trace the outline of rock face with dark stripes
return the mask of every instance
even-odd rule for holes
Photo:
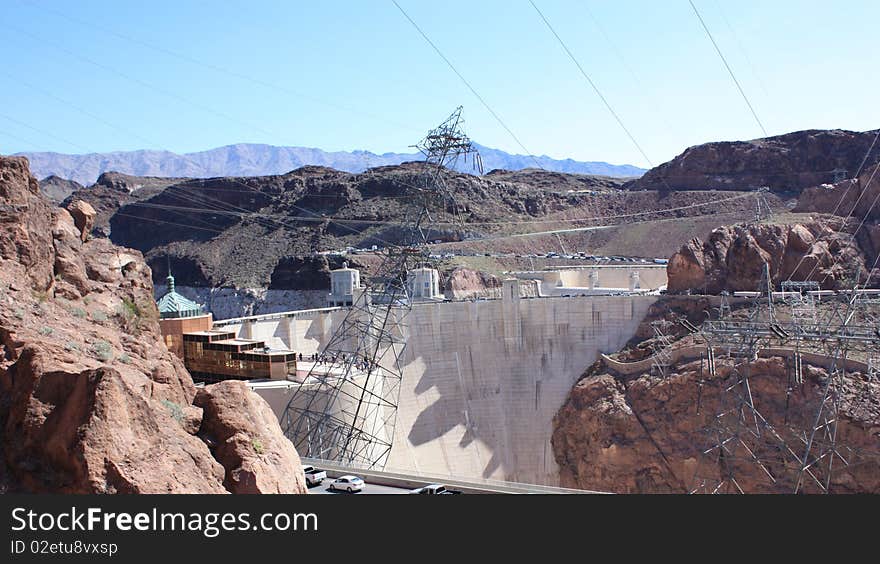
[[[87,493],[224,493],[241,490],[227,487],[225,460],[215,457],[202,437],[214,429],[211,417],[203,422],[203,408],[192,404],[197,391],[182,362],[168,351],[161,337],[150,272],[139,252],[113,245],[108,239],[87,237],[93,215],[86,205],[71,206],[79,222],[65,209],[53,206],[40,192],[24,158],[0,157],[0,491]],[[289,443],[281,442],[278,422],[266,416],[265,402],[251,392],[226,396],[225,410],[237,410],[238,418],[227,426],[238,434],[252,434],[263,443],[262,464],[249,467],[256,484],[273,484],[258,491],[302,491],[299,461]]]
[[[867,154],[867,166],[880,162],[880,147],[875,147],[868,156],[876,131],[858,132],[839,130],[807,130],[748,141],[713,142],[691,147],[675,158],[650,170],[640,178],[628,183],[625,187],[634,190],[650,189],[661,190],[746,190],[767,187],[774,193],[799,192],[803,189],[855,176]]]

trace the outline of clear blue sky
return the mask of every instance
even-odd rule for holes
[[[45,150],[74,153],[150,148],[185,152],[242,142],[311,146],[331,150],[404,151],[459,104],[464,105],[468,134],[482,144],[518,153],[524,152],[411,26],[390,0],[263,1],[233,2],[181,0],[113,1],[0,0],[0,54],[0,153]],[[616,1],[534,0],[656,165],[702,141],[760,138],[761,133],[686,0]],[[770,135],[809,128],[877,129],[876,21],[880,21],[880,1],[766,1],[695,0]],[[534,155],[648,165],[570,61],[527,0],[398,1]]]

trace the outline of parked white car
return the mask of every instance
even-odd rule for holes
[[[454,490],[447,489],[444,485],[438,484],[430,484],[425,486],[411,490],[410,489],[410,494],[432,495],[455,494],[460,494],[461,492]]]
[[[350,493],[358,492],[363,490],[365,484],[363,480],[359,477],[351,475],[346,475],[335,479],[331,483],[328,489],[334,491],[346,491]]]
[[[321,484],[327,476],[325,471],[319,470],[311,466],[304,466],[303,469],[306,482],[308,486],[313,486]]]

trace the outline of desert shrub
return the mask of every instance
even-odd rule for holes
[[[264,450],[264,448],[261,442],[257,439],[253,439],[252,441],[252,445],[254,449],[254,451],[258,454],[263,454]]]
[[[107,362],[113,358],[112,347],[108,342],[104,341],[96,341],[92,346],[92,352],[99,360]]]
[[[118,310],[117,315],[124,330],[129,333],[138,333],[142,315],[142,311],[138,305],[132,300],[125,296]]]
[[[141,317],[142,313],[138,305],[132,300],[127,297],[124,297],[122,302],[121,309],[124,316],[137,318]]]
[[[37,331],[41,334],[41,335],[46,336],[53,334],[54,330],[52,327],[44,326]]]

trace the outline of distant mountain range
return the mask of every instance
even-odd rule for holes
[[[168,151],[143,150],[124,152],[96,153],[78,155],[49,152],[30,152],[16,153],[28,157],[33,174],[41,179],[52,175],[87,185],[93,184],[100,174],[111,171],[140,176],[207,178],[229,176],[256,176],[282,174],[306,165],[320,165],[348,172],[361,172],[372,167],[398,164],[421,159],[419,153],[393,153],[375,154],[367,151],[329,152],[313,148],[276,146],[260,144],[236,144],[199,152],[179,154]],[[583,162],[570,159],[558,160],[546,156],[534,157],[507,153],[500,150],[478,146],[486,173],[494,169],[517,170],[542,167],[548,171],[618,177],[640,177],[646,170],[630,165],[614,165],[603,162]],[[458,163],[456,168],[461,172],[474,173],[471,163]]]

